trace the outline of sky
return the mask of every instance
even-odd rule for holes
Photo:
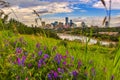
[[[46,23],[50,23],[55,21],[59,21],[63,22],[65,21],[64,19],[65,17],[69,17],[70,20],[71,18],[74,22],[78,23],[82,21],[85,21],[87,24],[92,25],[90,24],[98,25],[102,24],[102,21],[106,15],[106,13],[105,9],[103,5],[100,1],[101,0],[4,0],[10,3],[11,7],[11,9],[3,8],[3,10],[7,13],[11,12],[11,11],[12,8],[20,21],[28,25],[35,24],[35,18],[37,18],[37,17],[34,13],[33,15],[33,10],[36,10],[39,14],[42,19],[42,21],[46,21]],[[120,0],[112,0],[112,17],[111,24],[115,24],[120,25]],[[16,18],[14,14],[12,12],[10,15],[10,18]],[[109,4],[109,0],[105,0],[108,9]],[[95,22],[96,20],[96,24]]]

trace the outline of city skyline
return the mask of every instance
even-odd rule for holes
[[[33,10],[36,10],[39,14],[41,16],[42,20],[48,22],[52,22],[58,20],[56,21],[64,22],[64,18],[67,17],[68,17],[74,21],[88,21],[85,23],[89,23],[94,20],[100,20],[100,23],[103,19],[105,15],[106,17],[106,13],[103,5],[100,1],[101,0],[15,0],[17,1],[13,0],[5,0],[10,3],[12,9],[14,10],[20,21],[25,23],[26,24],[34,24],[34,19],[37,18],[36,15],[33,14]],[[120,16],[120,0],[112,0],[112,17],[115,18],[119,18]],[[6,8],[2,9],[7,13],[11,12],[11,11]],[[12,13],[10,15],[11,18],[15,18],[14,14]],[[108,7],[109,0],[105,0],[105,1]],[[89,21],[85,20],[89,17],[89,18],[92,17]],[[117,21],[119,24],[119,19]]]

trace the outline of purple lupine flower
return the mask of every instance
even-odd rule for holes
[[[52,76],[50,72],[47,76],[48,76],[48,80],[52,80]]]
[[[54,59],[59,65],[62,59],[62,55],[58,54],[54,57]]]
[[[22,59],[22,64],[23,66],[26,59],[26,56],[23,56]]]
[[[78,72],[77,71],[73,71],[72,74],[75,78],[78,74]]]
[[[56,70],[60,73],[64,73],[64,70],[60,68],[59,68]]]
[[[38,68],[40,68],[42,66],[39,62],[38,64]]]
[[[113,74],[111,77],[111,80],[114,80],[115,76]]]
[[[59,71],[57,72],[61,72],[61,68],[56,69]]]
[[[39,51],[38,54],[40,57],[42,55],[42,51]]]
[[[29,69],[32,65],[31,62],[30,64],[28,64]]]
[[[40,59],[38,63],[43,64],[44,60],[45,59]]]
[[[44,59],[40,59],[38,63],[38,68],[40,68],[44,63],[45,65]]]
[[[56,56],[60,61],[62,59],[62,55],[61,54],[57,54]]]
[[[44,57],[42,58],[46,59],[50,57],[49,56],[48,54],[44,54]]]
[[[16,53],[20,53],[18,54],[22,53],[22,49],[20,48],[16,48]]]
[[[78,61],[78,67],[79,69],[82,65],[82,62],[80,61]]]
[[[36,46],[36,48],[40,48],[40,43],[37,43]]]
[[[58,78],[58,74],[55,70],[54,72],[53,75],[54,73],[54,78]]]
[[[65,60],[63,63],[65,66],[67,64]]]
[[[71,58],[74,62],[74,56],[73,56]]]
[[[94,68],[91,68],[92,77],[93,76],[97,75],[96,74],[96,72]]]
[[[21,65],[21,59],[19,58],[17,58],[17,61],[18,65]]]
[[[14,44],[15,46],[17,42],[18,41],[16,41],[12,43]]]
[[[68,58],[67,57],[67,55],[61,57],[64,59]]]

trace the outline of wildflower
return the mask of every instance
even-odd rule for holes
[[[40,48],[40,44],[38,42],[36,45],[36,48]]]
[[[38,68],[40,68],[42,66],[39,62],[38,64]]]
[[[39,62],[41,64],[43,64],[44,60],[45,59],[40,59]]]
[[[29,69],[32,65],[31,62],[30,64],[28,64]]]
[[[50,72],[47,76],[48,76],[48,80],[52,80],[52,76]]]
[[[54,57],[54,59],[59,65],[62,59],[62,55],[58,54]]]
[[[14,44],[15,46],[17,42],[18,41],[16,41],[12,43]]]
[[[23,66],[26,59],[26,56],[23,56],[22,59],[22,64]]]
[[[40,57],[42,55],[42,51],[39,51],[38,54]]]
[[[65,60],[63,63],[65,66],[67,64]]]
[[[40,68],[44,63],[45,65],[44,59],[40,59],[38,63],[38,68]]]
[[[20,53],[18,54],[22,53],[22,49],[20,48],[16,48],[16,53]]]
[[[56,70],[60,73],[64,73],[64,70],[60,68],[59,68]]]
[[[74,56],[71,57],[72,61],[74,61]]]
[[[61,72],[61,68],[56,69],[59,71],[57,72]]]
[[[17,61],[18,65],[21,65],[21,59],[19,58],[17,58]]]
[[[57,78],[58,77],[58,73],[54,71],[53,75],[54,73],[54,78]]]
[[[75,78],[78,74],[78,72],[77,71],[73,71],[72,74]]]
[[[65,59],[67,58],[67,57],[66,55],[61,58]]]
[[[80,61],[78,61],[78,67],[79,69],[82,65],[82,62]]]
[[[111,80],[114,80],[115,76],[113,74],[111,77]]]
[[[91,68],[92,77],[93,76],[97,75],[96,74],[96,72],[94,68]]]
[[[49,55],[48,54],[44,54],[44,59],[50,58],[49,57]]]

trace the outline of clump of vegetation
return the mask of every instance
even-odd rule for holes
[[[111,52],[113,52],[114,48],[107,48],[94,45],[91,47],[87,45],[86,49],[84,44],[76,42],[65,41],[48,38],[43,37],[42,40],[40,37],[27,35],[14,35],[16,34],[10,31],[2,31],[1,33],[0,31],[1,36],[0,37],[0,63],[0,79],[3,80],[9,79],[12,80],[16,79],[18,80],[22,80],[26,79],[31,80],[39,80],[43,79],[52,80],[56,79],[54,80],[64,79],[62,80],[69,79],[77,80],[82,79],[82,80],[91,79],[98,79],[102,80],[105,79],[109,80],[113,78],[116,79],[114,80],[119,79],[119,74],[118,76],[119,70],[119,53],[118,55],[119,48],[115,51],[111,55]],[[86,52],[87,49],[87,53]]]

